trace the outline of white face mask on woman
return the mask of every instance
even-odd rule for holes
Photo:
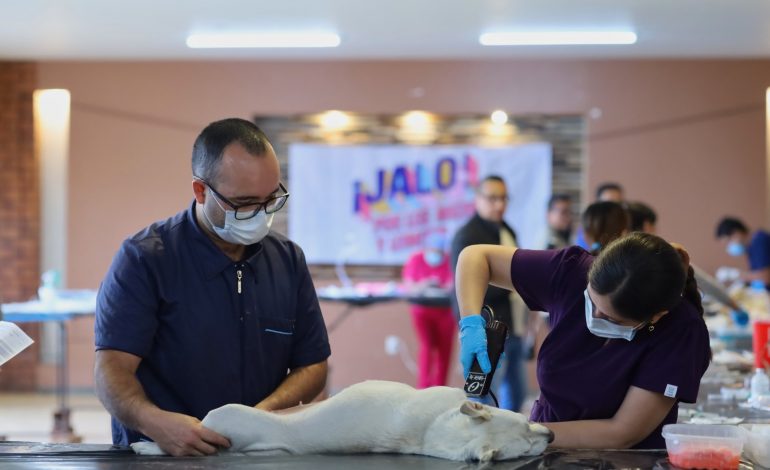
[[[638,330],[639,326],[634,327],[619,325],[602,318],[597,318],[593,316],[593,303],[586,288],[584,292],[585,300],[585,307],[586,323],[588,328],[591,333],[599,337],[610,339],[624,339],[628,341],[632,340]]]
[[[272,223],[274,214],[267,214],[264,210],[260,210],[256,215],[248,219],[240,220],[235,218],[235,211],[229,211],[223,208],[216,198],[212,194],[212,197],[217,204],[225,213],[225,220],[224,227],[218,227],[211,222],[204,208],[203,213],[209,223],[216,234],[223,240],[234,244],[249,245],[259,242],[268,234]]]

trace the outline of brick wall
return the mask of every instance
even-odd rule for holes
[[[38,164],[34,156],[32,94],[37,85],[37,66],[32,63],[0,62],[0,298],[4,302],[27,300],[35,295],[39,280],[39,229],[40,221]],[[0,390],[33,390],[36,386],[36,370],[39,354],[38,345],[33,345],[14,359],[5,364],[0,372]],[[21,325],[35,339],[38,333],[38,325]]]

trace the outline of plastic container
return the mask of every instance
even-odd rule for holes
[[[757,368],[755,372],[750,381],[751,399],[757,400],[760,396],[770,394],[770,379],[765,372],[763,368]]]
[[[670,424],[663,427],[662,435],[666,441],[666,445],[670,462],[677,467],[685,469],[701,469],[734,470],[739,468],[740,458],[744,443],[744,431],[735,426],[726,425]]]
[[[746,432],[745,455],[755,463],[765,467],[770,468],[770,424],[746,424],[741,426]]]

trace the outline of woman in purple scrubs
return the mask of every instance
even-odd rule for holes
[[[532,410],[531,420],[543,423],[556,434],[552,446],[570,448],[665,448],[661,430],[663,425],[677,422],[678,401],[695,403],[701,378],[710,362],[709,335],[702,317],[703,310],[687,252],[652,234],[632,233],[611,243],[596,257],[577,247],[548,251],[518,250],[500,246],[478,245],[465,248],[459,258],[456,276],[457,297],[461,311],[461,360],[466,373],[475,358],[485,370],[489,365],[483,319],[479,314],[488,284],[516,290],[532,310],[548,311],[551,330],[540,350],[537,362],[537,374],[541,393]]]

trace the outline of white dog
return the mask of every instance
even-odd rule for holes
[[[209,412],[202,422],[204,426],[228,438],[232,444],[228,451],[249,454],[391,453],[418,454],[460,461],[467,460],[489,461],[513,459],[518,457],[539,455],[553,439],[553,433],[543,425],[529,423],[523,415],[469,401],[461,389],[446,387],[434,387],[419,391],[405,384],[383,381],[366,381],[349,387],[327,400],[278,413],[267,412],[243,405],[229,404]],[[136,453],[155,455],[164,454],[155,443],[139,442],[131,445]]]

